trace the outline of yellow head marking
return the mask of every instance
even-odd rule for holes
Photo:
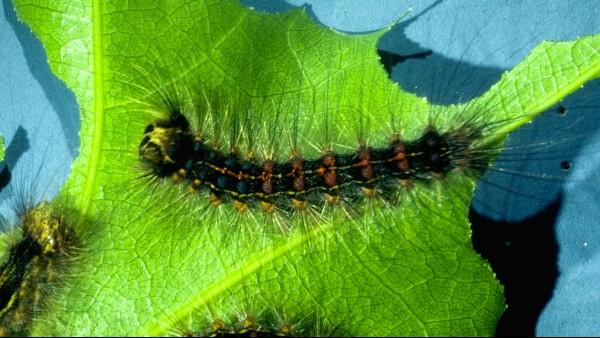
[[[139,156],[141,160],[149,162],[153,164],[158,164],[167,163],[172,161],[167,154],[167,150],[172,141],[177,129],[178,128],[168,128],[159,126],[155,124],[148,126],[146,134],[145,134],[139,147]]]

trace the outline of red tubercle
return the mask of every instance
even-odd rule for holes
[[[303,167],[303,160],[297,157],[291,160],[292,171],[286,175],[293,178],[292,186],[296,192],[301,192],[305,190],[305,185]]]

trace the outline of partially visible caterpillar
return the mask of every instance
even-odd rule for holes
[[[27,335],[33,322],[33,318],[45,305],[47,296],[51,288],[58,283],[63,270],[69,266],[67,262],[73,258],[79,240],[71,225],[64,214],[58,211],[56,207],[44,201],[36,207],[24,209],[20,214],[21,229],[22,235],[10,247],[7,259],[0,268],[0,336]]]
[[[203,322],[198,326],[186,325],[188,326],[177,325],[178,329],[171,333],[175,336],[188,337],[286,337],[309,336],[335,336],[335,329],[327,328],[317,323],[309,322],[303,323],[300,321],[289,321],[261,316],[257,317],[246,314],[246,315],[229,319],[218,318],[214,318],[209,321]]]
[[[225,337],[270,337],[277,336],[286,337],[295,336],[292,325],[288,324],[285,324],[279,327],[264,326],[259,323],[252,317],[247,317],[239,323],[230,323],[228,324],[224,321],[220,319],[215,320],[211,323],[210,327],[206,332],[202,332],[198,334],[192,333],[192,336]]]

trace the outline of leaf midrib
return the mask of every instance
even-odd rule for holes
[[[101,0],[93,0],[92,5],[92,38],[93,60],[93,109],[92,144],[90,151],[90,159],[87,165],[82,196],[80,202],[80,209],[82,214],[88,214],[97,179],[97,174],[100,158],[100,152],[102,140],[104,123],[104,97],[102,47],[102,25]]]

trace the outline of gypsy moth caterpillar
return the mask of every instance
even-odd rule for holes
[[[51,296],[67,278],[71,274],[70,270],[80,255],[81,246],[80,237],[76,234],[72,224],[73,218],[67,215],[66,210],[58,206],[57,201],[53,204],[44,201],[34,206],[30,205],[22,205],[18,213],[20,218],[19,227],[10,234],[7,243],[7,253],[0,268],[0,334],[5,335],[24,335],[28,334],[32,324],[40,313],[51,303]]]
[[[167,177],[177,181],[185,180],[192,191],[207,187],[210,192],[211,203],[218,204],[222,200],[231,202],[239,212],[245,212],[248,208],[260,206],[265,212],[272,213],[276,208],[289,214],[310,208],[325,209],[324,204],[337,205],[342,200],[359,202],[361,198],[371,198],[388,191],[393,195],[400,187],[406,187],[440,178],[455,170],[466,171],[469,167],[486,166],[486,158],[473,145],[475,137],[479,136],[480,130],[470,122],[460,128],[440,132],[432,125],[425,130],[423,135],[413,141],[403,141],[396,137],[386,146],[379,148],[362,145],[354,153],[336,153],[332,150],[324,150],[318,159],[307,159],[302,157],[302,149],[291,149],[288,154],[261,154],[258,160],[238,153],[239,145],[235,144],[235,139],[230,141],[230,153],[222,152],[215,146],[214,135],[203,136],[210,133],[205,130],[190,128],[189,120],[200,119],[214,121],[223,110],[212,111],[210,102],[192,112],[181,111],[180,107],[186,106],[185,102],[176,102],[175,98],[166,97],[167,111],[167,117],[147,125],[139,147],[140,160],[159,178]],[[276,162],[275,158],[291,158],[285,162]],[[256,154],[258,150],[250,149],[245,153]],[[205,117],[190,116],[194,112]],[[242,127],[234,125],[230,127],[235,130]],[[383,196],[392,202],[394,197]],[[264,148],[273,149],[272,143]]]
[[[336,335],[336,328],[327,326],[311,311],[301,312],[294,316],[286,315],[284,310],[272,308],[262,308],[259,312],[246,309],[238,309],[235,304],[236,311],[223,313],[214,307],[205,314],[197,312],[192,313],[185,321],[177,321],[173,323],[167,323],[169,335],[183,337],[196,337],[200,336],[211,337],[237,337],[310,336],[319,337]]]
[[[76,139],[64,139],[76,134],[77,123],[72,123],[77,110],[74,99],[49,71],[43,67],[36,69],[35,76],[48,80],[40,87],[28,73],[17,57],[13,57],[6,65],[10,68],[3,72],[11,82],[0,100],[1,132],[7,136],[7,146],[6,157],[0,168],[0,227],[3,243],[0,267],[0,335],[29,335],[33,326],[40,320],[40,315],[51,309],[55,310],[54,297],[73,275],[73,269],[81,257],[83,236],[75,230],[80,218],[66,199],[54,199],[61,184],[65,181],[72,159],[77,151],[73,143]],[[31,60],[44,59],[39,64],[46,64],[44,53],[29,29],[17,20],[7,1],[3,7],[5,20],[0,25],[12,23],[14,30],[2,30],[3,34],[14,33],[21,39]],[[50,89],[54,95],[63,94],[67,97],[53,97],[43,100],[44,91]],[[12,45],[14,37],[6,37],[7,48],[21,49]],[[53,108],[60,109],[60,114],[52,114]],[[55,127],[62,124],[63,130],[59,131]],[[30,102],[29,108],[21,102]],[[50,106],[59,103],[65,107]],[[22,90],[28,85],[28,90]]]
[[[215,337],[251,337],[284,336],[295,336],[292,324],[283,324],[282,326],[278,327],[271,326],[270,322],[263,324],[252,317],[249,316],[238,322],[231,322],[227,323],[220,319],[216,319],[204,330],[197,332],[190,331],[184,332],[183,336],[187,336],[196,337],[200,336]]]
[[[50,334],[49,330],[39,329],[48,323],[48,318],[65,310],[65,304],[61,302],[60,296],[69,291],[81,277],[80,268],[85,266],[89,251],[86,245],[97,227],[89,216],[83,216],[74,204],[75,197],[64,191],[57,197],[51,186],[56,183],[58,173],[52,173],[53,166],[46,167],[46,158],[53,155],[51,150],[55,145],[50,141],[47,146],[31,149],[30,156],[37,158],[35,167],[14,172],[11,181],[5,192],[8,197],[4,202],[11,207],[11,211],[2,213],[0,217],[3,221],[1,225],[3,237],[7,238],[0,267],[3,279],[0,284],[2,303],[0,322],[4,335],[27,335]],[[43,132],[37,129],[35,137],[53,139],[52,131]],[[54,330],[53,334],[61,333]]]
[[[47,310],[59,311],[54,302],[54,297],[74,275],[75,268],[83,256],[83,244],[87,236],[82,234],[81,223],[87,223],[75,210],[66,194],[61,197],[54,197],[55,192],[52,184],[56,177],[52,175],[53,163],[46,165],[52,149],[55,145],[50,143],[31,150],[29,156],[37,160],[26,163],[12,175],[10,183],[3,192],[7,197],[3,202],[10,207],[10,212],[4,211],[0,217],[2,221],[0,226],[5,244],[0,271],[0,330],[2,335],[29,335],[34,325]],[[40,141],[44,134],[39,128],[34,130],[35,136]],[[46,137],[52,139],[52,131],[46,131]],[[30,167],[33,163],[38,163],[37,167]],[[60,176],[61,170],[54,174]]]

